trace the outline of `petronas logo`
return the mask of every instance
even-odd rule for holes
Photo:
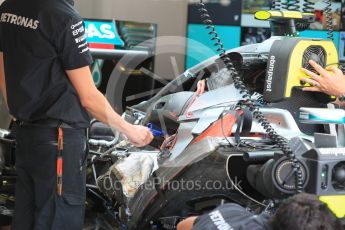
[[[99,88],[102,82],[102,69],[104,64],[104,60],[100,59],[96,59],[94,63],[92,69],[92,74],[94,82],[97,88]]]

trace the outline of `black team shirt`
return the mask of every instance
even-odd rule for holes
[[[255,215],[251,213],[244,208],[239,205],[232,203],[228,203],[216,209],[208,214],[203,215],[198,217],[194,225],[192,230],[272,230],[270,223],[270,216],[265,213],[259,215]]]
[[[77,128],[89,127],[90,118],[87,112],[81,105],[80,100],[65,71],[88,66],[93,62],[88,47],[83,20],[73,7],[73,1],[67,0],[6,0],[0,7],[0,50],[4,55],[5,76],[8,101],[10,112],[16,119],[28,122],[33,122],[48,119],[55,119],[63,121]]]

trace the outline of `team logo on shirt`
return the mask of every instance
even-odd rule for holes
[[[80,27],[74,30],[73,30],[72,34],[73,32],[73,36],[75,36],[79,34],[84,32],[85,30],[83,26],[81,27]]]
[[[83,21],[81,21],[71,26],[72,31],[73,30],[78,27],[83,26]]]
[[[9,13],[2,13],[1,16],[0,21],[6,23],[8,23],[20,26],[27,28],[31,28],[31,29],[35,30],[38,28],[39,22],[38,20],[32,19],[26,17],[13,14]]]
[[[70,29],[73,36],[77,45],[78,45],[79,53],[81,53],[81,54],[89,50],[86,39],[85,29],[84,26],[83,21],[79,21],[78,23],[71,25]]]
[[[220,212],[221,211],[218,210],[214,211],[209,214],[210,218],[214,224],[217,228],[219,230],[234,230],[225,220],[223,216]]]

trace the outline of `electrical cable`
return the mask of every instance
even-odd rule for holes
[[[240,148],[250,148],[256,150],[276,150],[278,149],[276,145],[273,144],[271,140],[264,140],[246,139],[241,139],[237,146],[240,151]]]
[[[327,38],[333,41],[334,41],[334,31],[333,27],[332,10],[332,4],[331,0],[324,0],[324,2],[326,5],[325,9],[324,9],[326,20],[326,29],[328,30],[327,35],[328,33],[328,37]]]
[[[232,77],[234,82],[234,86],[238,89],[243,96],[243,100],[239,104],[240,107],[243,106],[247,107],[253,114],[254,118],[258,120],[259,124],[263,127],[266,132],[273,141],[283,152],[286,156],[294,162],[293,166],[296,172],[295,175],[296,189],[298,193],[302,192],[303,188],[303,182],[302,173],[300,167],[299,162],[295,155],[291,149],[288,145],[287,140],[279,135],[274,129],[268,120],[265,116],[261,111],[258,105],[253,100],[249,91],[246,87],[241,78],[227,54],[223,44],[216,30],[210,15],[203,1],[204,0],[200,0],[199,7],[199,11],[201,14],[201,18],[206,26],[206,29],[210,31],[208,34],[212,37],[211,40],[215,42],[214,45],[217,49],[219,56],[225,65]]]
[[[279,148],[269,139],[258,140],[252,139],[240,139],[240,143],[239,141],[236,146],[235,146],[238,151],[247,151],[249,148],[257,150],[274,150]],[[222,134],[223,136],[230,146],[233,146],[233,143],[231,143],[225,133],[224,126],[224,115],[228,113],[226,113],[227,107],[225,107],[220,117],[221,124],[221,128]],[[246,148],[248,149],[243,150],[240,148]],[[227,108],[230,110],[231,110],[231,108]]]
[[[247,151],[249,148],[257,150],[278,150],[279,148],[269,139],[258,140],[252,139],[240,139],[240,142],[235,146],[238,151]],[[220,117],[221,124],[221,128],[222,134],[223,136],[230,146],[233,146],[233,143],[231,143],[225,133],[224,126],[224,116],[226,113],[226,108],[225,107]],[[248,148],[244,150],[243,150],[240,148]],[[230,107],[229,110],[231,109]]]

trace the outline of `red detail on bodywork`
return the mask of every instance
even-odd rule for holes
[[[186,115],[187,118],[193,118],[193,113],[192,112],[188,112]]]
[[[232,133],[232,129],[237,120],[235,116],[231,114],[227,114],[222,118],[213,123],[209,128],[205,130],[202,134],[195,138],[192,144],[199,142],[207,137],[222,137],[225,135],[226,137],[230,137]]]
[[[107,44],[93,43],[89,43],[89,48],[105,49],[115,49],[115,46],[111,44]]]

